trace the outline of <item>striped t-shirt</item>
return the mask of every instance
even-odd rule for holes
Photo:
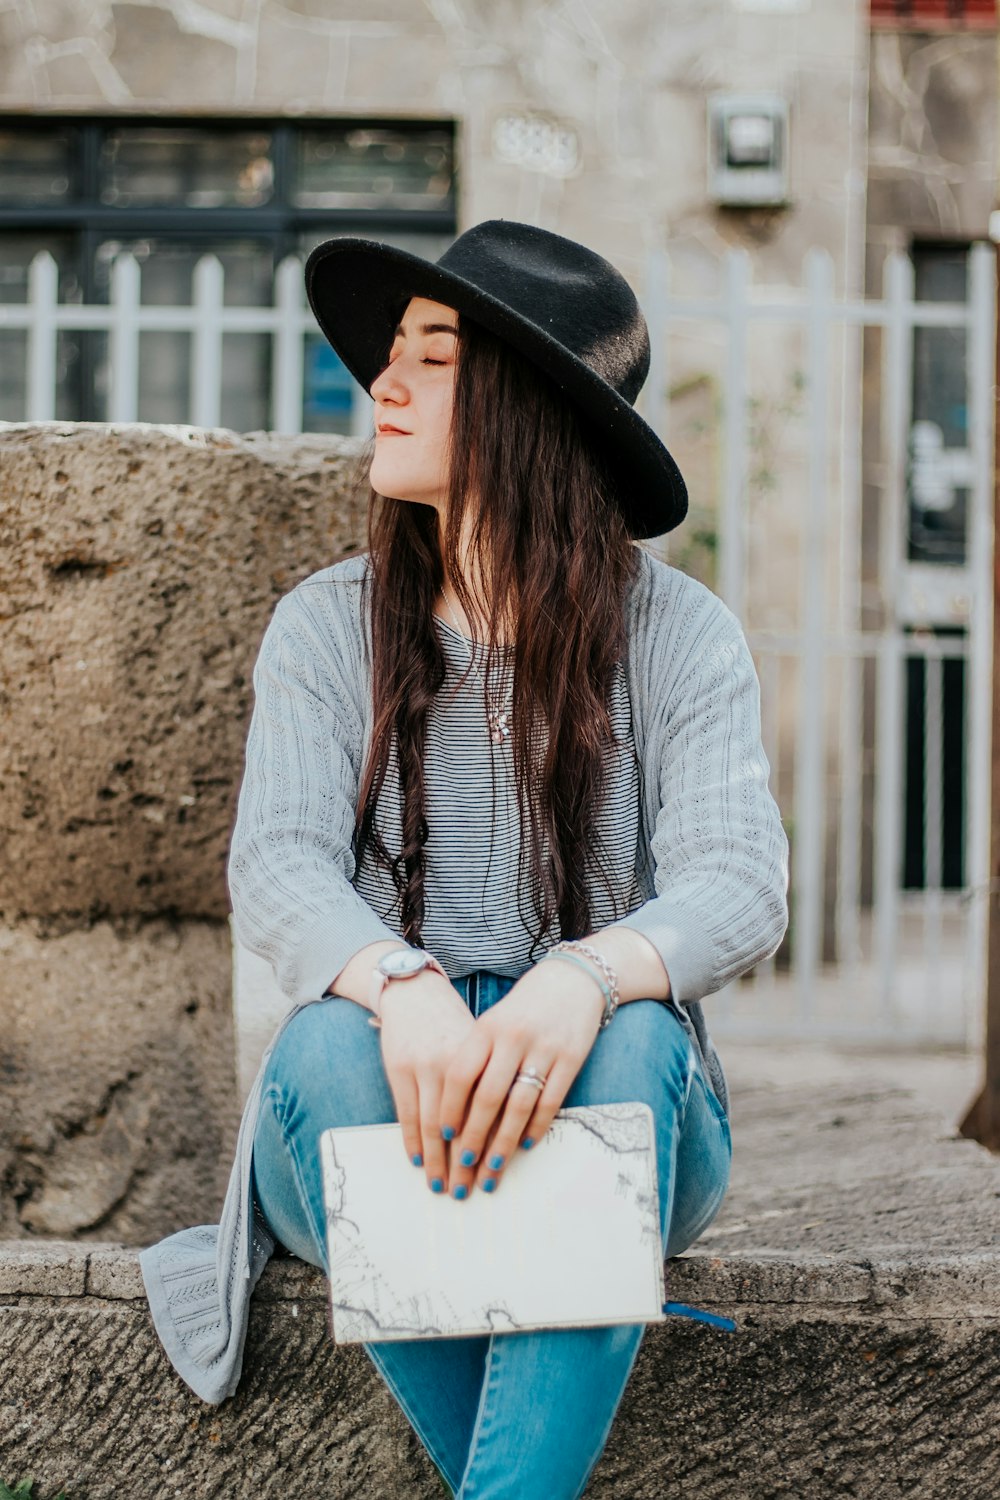
[[[528,870],[520,868],[519,818],[511,741],[491,742],[483,694],[485,651],[477,644],[474,669],[468,671],[473,644],[455,627],[435,616],[446,661],[446,678],[428,715],[424,760],[428,830],[422,944],[435,955],[451,979],[481,967],[516,979],[561,936],[558,918],[532,952],[536,923]],[[593,930],[607,926],[642,903],[636,873],[639,827],[640,791],[627,682],[623,666],[617,664],[608,702],[616,742],[606,750],[607,779],[603,806],[597,810],[593,864],[587,878]],[[354,887],[379,916],[393,927],[400,927],[399,899],[389,871],[376,865],[370,842],[355,872]],[[379,830],[391,856],[401,850],[401,798],[394,744],[376,813]],[[502,670],[513,647],[500,647],[489,668],[490,704],[508,706],[510,673]]]

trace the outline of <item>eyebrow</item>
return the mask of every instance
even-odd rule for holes
[[[457,335],[457,325],[438,323],[426,323],[419,326],[417,331],[425,335],[440,332],[449,332]],[[405,338],[406,334],[403,326],[400,322],[394,330],[393,337],[401,336]]]

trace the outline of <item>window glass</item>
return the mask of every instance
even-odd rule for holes
[[[75,237],[66,233],[38,232],[11,230],[0,235],[0,302],[24,304],[28,299],[30,264],[40,250],[47,250],[55,260],[58,268],[58,299],[62,302],[79,303],[83,301],[83,288]]]
[[[937,794],[940,800],[941,824],[935,844],[940,850],[940,869],[930,867],[927,821],[927,696],[931,680],[925,655],[906,655],[906,698],[905,777],[902,886],[911,889],[961,889],[965,884],[965,795],[967,739],[966,663],[959,658],[944,659],[941,664],[940,695],[936,710],[941,722],[941,776]],[[934,632],[938,640],[959,635],[958,630],[938,627]]]
[[[220,425],[236,432],[262,431],[271,428],[270,403],[272,373],[272,344],[268,335],[248,333],[235,333],[223,335]]]
[[[347,229],[326,227],[311,229],[298,237],[297,252],[304,260],[317,244],[339,237],[357,237],[381,242],[411,253],[429,261],[436,261],[453,241],[454,236],[449,234],[417,232],[392,229],[372,230],[362,225]]]
[[[319,333],[307,335],[303,376],[303,430],[307,432],[349,434],[352,430],[352,412],[354,400],[359,399],[360,389],[343,363],[324,337]]]
[[[143,422],[185,424],[190,421],[191,335],[183,331],[163,330],[148,330],[141,333],[139,339],[137,419]]]
[[[26,380],[27,346],[27,333],[23,330],[0,327],[0,421],[17,422],[25,420],[27,400]]]
[[[35,256],[43,250],[51,254],[57,265],[57,297],[62,304],[80,304],[83,300],[83,288],[75,237],[69,234],[39,232],[11,231],[0,236],[0,303],[25,304],[28,299],[30,265]],[[15,329],[2,329],[0,333],[0,421],[24,421],[27,409],[27,332]],[[81,420],[81,354],[89,336],[84,330],[59,330],[56,339],[56,371],[55,416],[57,420]]]
[[[101,149],[101,202],[114,207],[133,207],[169,204],[192,208],[255,207],[270,201],[273,186],[270,133],[260,132],[215,131],[153,127],[124,127],[108,132]]]
[[[969,494],[965,458],[968,449],[967,330],[960,328],[915,328],[913,338],[912,420],[908,474],[909,560],[961,565],[966,559],[966,531]],[[917,244],[912,248],[917,301],[965,303],[967,295],[968,248]]]
[[[9,130],[0,130],[0,204],[7,206],[56,204],[72,199],[75,195],[76,136],[74,130],[69,129],[60,131],[51,130],[34,132]]]
[[[99,302],[109,302],[113,261],[121,252],[128,251],[137,259],[141,272],[141,300],[144,305],[190,305],[194,294],[193,271],[200,258],[207,253],[215,255],[222,264],[224,276],[223,304],[227,306],[271,306],[274,268],[272,247],[266,242],[234,238],[185,241],[155,237],[134,239],[108,239],[99,244],[96,263],[96,295]]]
[[[298,138],[296,182],[293,199],[297,206],[311,208],[382,208],[445,209],[452,203],[453,149],[450,131],[408,132],[379,127],[358,127],[347,129],[303,132]]]

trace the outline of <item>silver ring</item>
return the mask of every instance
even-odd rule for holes
[[[539,1074],[535,1067],[530,1067],[517,1073],[511,1088],[518,1083],[525,1083],[537,1088],[540,1093],[547,1083],[547,1077]]]

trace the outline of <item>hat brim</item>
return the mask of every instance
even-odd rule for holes
[[[687,490],[675,461],[653,429],[617,391],[543,329],[465,279],[414,254],[384,243],[343,236],[321,243],[310,252],[304,269],[307,297],[321,331],[354,377],[367,392],[387,361],[396,325],[409,297],[420,296],[449,305],[513,345],[549,377],[587,414],[617,480],[618,501],[632,537],[647,538],[667,533],[682,522],[687,512]]]

